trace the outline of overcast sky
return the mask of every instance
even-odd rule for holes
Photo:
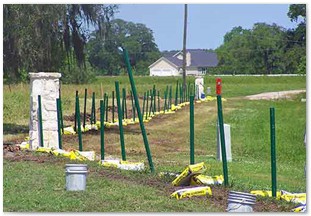
[[[287,15],[289,4],[188,4],[188,15],[187,48],[194,48],[214,49],[220,46],[223,42],[223,37],[227,32],[231,31],[233,27],[240,26],[249,30],[255,23],[262,22],[269,24],[275,23],[285,28],[295,28],[297,24],[291,22]],[[119,11],[114,17],[137,23],[142,23],[152,30],[154,34],[155,41],[160,51],[167,50],[177,50],[182,49],[183,30],[184,4],[120,4]]]

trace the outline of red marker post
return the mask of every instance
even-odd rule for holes
[[[221,78],[216,78],[216,91],[217,97],[218,115],[218,119],[220,135],[221,145],[222,158],[223,166],[224,184],[226,186],[228,186],[228,172],[227,165],[226,150],[224,132],[223,116],[222,109],[222,101],[221,96],[222,86],[222,82]]]
[[[217,95],[221,95],[222,86],[222,82],[221,78],[216,78],[216,93]]]

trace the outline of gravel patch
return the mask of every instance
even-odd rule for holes
[[[259,94],[246,96],[245,98],[251,100],[268,100],[285,99],[289,99],[294,95],[301,93],[306,92],[306,90],[288,90],[290,91],[286,91],[270,92],[261,93]]]

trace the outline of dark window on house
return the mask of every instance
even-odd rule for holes
[[[200,72],[201,70],[202,75],[205,75],[207,71],[207,68],[200,68]]]

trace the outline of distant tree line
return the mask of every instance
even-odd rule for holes
[[[130,22],[119,19],[114,19],[114,14],[118,12],[118,5],[80,4],[5,4],[3,8],[3,73],[5,82],[12,83],[27,80],[28,72],[55,71],[62,73],[64,82],[77,83],[83,83],[91,81],[97,75],[118,75],[126,73],[121,53],[118,48],[123,47],[128,50],[133,71],[137,75],[149,75],[148,66],[158,59],[161,55],[153,36],[153,31],[143,24]],[[256,74],[293,73],[306,73],[306,4],[294,4],[289,7],[288,17],[299,25],[294,29],[285,29],[275,24],[255,23],[252,29],[234,28],[224,36],[224,43],[215,50],[219,59],[219,65],[210,71],[214,73],[237,74],[241,73]]]
[[[288,74],[292,73],[294,74],[299,73],[306,74],[306,5],[300,4],[301,5],[293,4],[295,5],[290,5],[288,15],[292,22],[297,22],[300,18],[300,21],[295,29],[285,29],[275,24],[270,25],[263,23],[255,23],[252,29],[244,29],[240,26],[234,28],[224,36],[224,44],[215,50],[219,60],[218,68],[211,69],[213,73],[228,74],[280,74],[284,73]]]

